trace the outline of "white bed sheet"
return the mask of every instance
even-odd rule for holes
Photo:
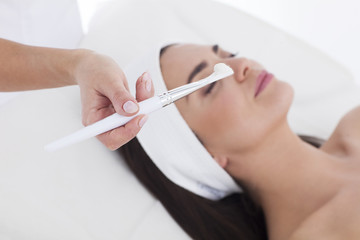
[[[67,134],[81,127],[80,104],[78,87],[29,92],[15,99],[0,109],[0,239],[111,239],[188,239],[188,237],[171,218],[160,204],[141,186],[116,153],[109,151],[95,138],[55,153],[43,152],[43,146],[50,141]],[[297,91],[293,109],[288,117],[293,127],[297,132],[324,137],[328,136],[342,114],[359,103],[359,90],[352,81],[352,77],[345,68],[312,47],[246,14],[218,3],[201,0],[131,0],[112,3],[101,11],[96,17],[81,45],[112,56],[123,66],[159,40],[182,40],[199,42],[218,43],[229,50],[237,50],[245,56],[257,59],[280,78],[291,82]]]

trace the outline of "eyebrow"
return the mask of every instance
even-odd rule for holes
[[[208,63],[204,60],[197,65],[196,66],[190,74],[187,82],[188,84],[191,83],[195,76],[202,70],[208,66]],[[219,45],[217,44],[216,44],[211,47],[212,51],[216,54],[218,54],[219,49]],[[185,97],[187,101],[188,99],[188,95]]]
[[[202,70],[208,66],[207,62],[204,60],[196,66],[190,74],[188,79],[187,83],[191,83],[193,79],[196,75],[197,74]],[[212,46],[212,51],[216,54],[218,54],[219,48],[219,46],[220,45],[216,44]]]
[[[191,83],[194,78],[200,71],[208,66],[207,62],[205,60],[203,61],[196,66],[190,74],[188,80],[187,84],[188,83]]]

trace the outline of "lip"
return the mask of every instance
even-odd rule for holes
[[[267,86],[271,81],[273,78],[273,74],[266,72],[268,71],[263,70],[259,75],[256,81],[255,92],[255,97],[257,97]]]

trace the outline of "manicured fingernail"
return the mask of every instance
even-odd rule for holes
[[[149,73],[147,72],[145,72],[143,76],[143,80],[145,81],[145,87],[148,92],[150,92],[152,87],[152,81]]]
[[[125,112],[130,113],[134,113],[138,111],[138,108],[137,104],[132,101],[127,101],[127,102],[123,104],[123,108]]]
[[[145,123],[147,121],[148,117],[146,114],[139,122],[139,126],[142,127]]]

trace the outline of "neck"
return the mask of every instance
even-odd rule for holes
[[[229,171],[237,178],[247,186],[250,192],[263,208],[265,215],[270,239],[287,239],[292,232],[308,217],[327,203],[338,191],[340,182],[335,173],[339,163],[335,158],[318,149],[315,148],[304,142],[296,135],[291,130],[287,124],[283,124],[253,149],[244,153],[238,155],[239,161],[235,161],[234,166],[229,166]]]

